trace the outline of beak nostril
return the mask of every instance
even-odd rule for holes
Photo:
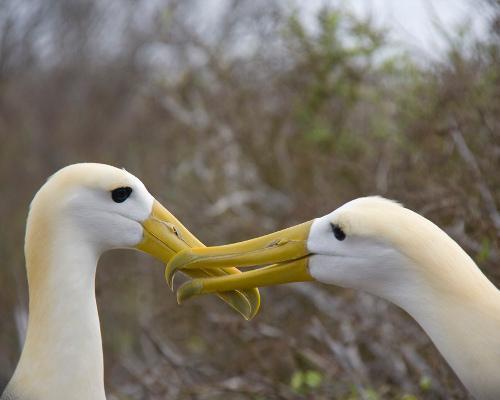
[[[170,224],[169,223],[169,228],[174,235],[181,240],[183,240],[183,239],[180,232],[174,225]]]
[[[284,245],[291,241],[287,239],[276,239],[269,243],[266,247],[267,248],[279,247]]]

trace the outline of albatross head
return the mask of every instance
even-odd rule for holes
[[[185,248],[203,245],[190,232],[149,193],[141,181],[124,170],[105,165],[88,163],[71,165],[55,173],[39,190],[32,202],[27,223],[25,250],[29,290],[29,318],[26,338],[17,368],[2,398],[43,399],[59,400],[66,399],[104,399],[104,370],[100,327],[94,288],[97,262],[102,253],[115,248],[129,248],[146,252],[165,263],[177,252]],[[216,294],[249,320],[254,316],[260,306],[258,289],[228,291]],[[241,272],[234,267],[192,271],[187,274],[192,277],[227,276]]]
[[[377,197],[368,197],[353,200],[329,214],[309,222],[249,241],[224,246],[183,250],[169,262],[166,272],[168,280],[178,270],[184,271],[201,267],[207,268],[228,263],[240,266],[265,266],[239,275],[208,279],[195,279],[184,284],[177,291],[178,301],[200,294],[214,291],[273,285],[281,283],[312,280],[363,290],[386,299],[406,310],[425,330],[462,381],[475,397],[483,399],[500,399],[498,375],[500,341],[498,333],[500,328],[500,292],[482,273],[471,258],[449,236],[430,221],[395,202]]]
[[[140,180],[125,170],[102,164],[83,163],[71,165],[62,169],[49,178],[36,195],[32,202],[28,220],[26,245],[30,251],[30,246],[38,245],[43,238],[31,239],[42,231],[46,233],[47,228],[61,240],[57,242],[63,244],[69,241],[75,241],[90,248],[98,255],[115,248],[135,248],[143,250],[165,262],[186,244],[183,240],[184,235],[190,243],[194,244],[192,237],[182,225],[164,208],[151,195]]]
[[[435,255],[449,254],[449,260],[453,261],[453,256],[463,252],[447,235],[431,222],[393,201],[378,197],[367,197],[354,200],[326,215],[300,225],[244,242],[222,246],[184,250],[173,258],[167,266],[167,279],[171,279],[177,270],[191,270],[201,267],[208,268],[232,263],[240,267],[265,265],[265,267],[246,272],[239,276],[210,279],[196,279],[181,286],[177,293],[179,302],[192,296],[217,290],[240,289],[250,287],[266,286],[291,282],[315,280],[325,283],[363,290],[385,298],[399,304],[409,297],[422,294],[422,288],[441,284],[444,280],[448,286],[457,272],[449,274],[453,265],[436,265]]]
[[[36,195],[32,202],[28,219],[25,246],[28,270],[28,278],[30,282],[37,282],[47,273],[42,266],[47,264],[47,260],[60,258],[62,252],[73,252],[75,262],[67,268],[86,265],[95,266],[95,262],[79,262],[78,257],[97,261],[100,255],[108,250],[120,248],[131,248],[146,252],[166,264],[176,252],[191,246],[202,246],[201,242],[195,237],[166,209],[151,195],[140,180],[125,170],[102,164],[90,163],[83,163],[68,166],[55,173],[42,187]],[[254,291],[244,293],[238,292],[219,294],[222,298],[249,319],[258,307],[258,292]],[[226,275],[239,272],[235,268],[217,269],[207,274],[195,272],[190,276]]]

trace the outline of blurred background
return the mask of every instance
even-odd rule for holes
[[[24,225],[30,200],[48,176],[67,164],[89,160],[124,167],[142,179],[151,192],[207,244],[219,244],[256,236],[322,215],[355,197],[376,194],[396,199],[440,225],[465,248],[492,281],[500,286],[500,2],[496,0],[454,1],[318,1],[70,0],[1,0],[0,13],[0,389],[5,385],[17,362],[24,337],[27,314],[27,290],[23,253]],[[251,322],[245,322],[215,297],[198,298],[178,307],[163,278],[163,266],[141,254],[123,251],[104,255],[97,273],[97,292],[103,335],[108,399],[421,399],[468,398],[466,392],[420,327],[400,309],[367,294],[310,283],[262,290],[262,312]]]

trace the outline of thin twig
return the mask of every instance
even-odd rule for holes
[[[472,173],[474,177],[486,209],[497,231],[500,232],[500,215],[496,206],[494,198],[483,176],[478,163],[473,153],[468,146],[462,133],[459,128],[458,124],[453,121],[450,130],[451,136],[457,148],[459,154]]]

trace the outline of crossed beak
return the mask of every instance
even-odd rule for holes
[[[135,248],[151,255],[166,264],[179,252],[194,247],[199,248],[205,246],[174,217],[168,210],[155,200],[153,206],[151,214],[146,220],[142,222],[143,230],[143,239]],[[240,313],[247,319],[253,318],[258,311],[260,304],[260,296],[257,288],[247,288],[234,290],[229,289],[216,293],[219,297]],[[208,268],[188,269],[182,272],[194,279],[204,279],[228,277],[242,273],[237,269],[225,262],[223,268],[215,266]]]
[[[171,283],[175,273],[181,271],[186,273],[194,271],[212,271],[217,268],[238,264],[238,268],[262,266],[261,268],[251,270],[243,273],[207,278],[196,278],[183,284],[177,291],[177,299],[179,303],[191,297],[201,294],[233,290],[245,290],[258,287],[275,285],[285,283],[307,281],[313,280],[308,269],[308,258],[310,254],[307,248],[307,239],[313,220],[293,227],[247,241],[222,246],[189,248],[181,251],[171,259],[167,266],[165,273],[167,281]]]

